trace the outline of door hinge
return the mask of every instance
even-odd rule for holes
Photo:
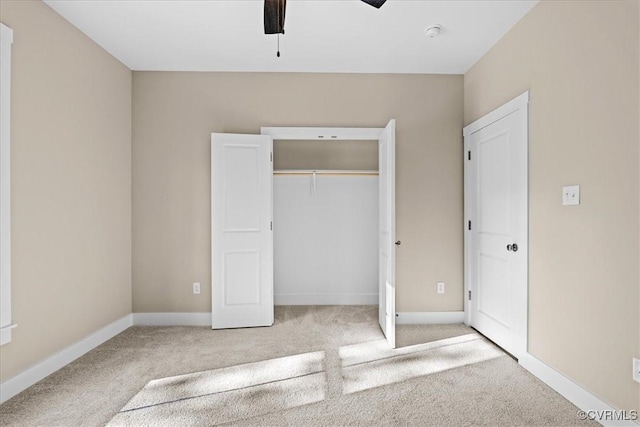
[[[273,162],[273,152],[271,152],[270,155],[270,161]]]
[[[468,230],[471,230],[472,228],[472,223],[470,219],[468,222]]]
[[[471,151],[468,151],[468,160],[471,160]]]
[[[470,301],[472,298],[472,292],[470,289],[468,292],[468,300]]]
[[[270,229],[272,232],[273,228],[273,224],[274,223],[270,222]]]

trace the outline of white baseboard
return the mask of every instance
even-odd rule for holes
[[[464,323],[464,311],[453,311],[451,312],[401,312],[397,313],[396,324],[400,325],[417,324],[443,324]]]
[[[583,411],[594,411],[595,416],[602,415],[595,420],[605,426],[631,426],[636,427],[639,425],[631,420],[614,421],[605,419],[604,414],[611,414],[622,412],[598,398],[576,383],[564,375],[544,363],[529,353],[526,353],[518,359],[520,365]],[[626,411],[630,417],[630,409]]]
[[[374,294],[275,294],[274,297],[275,305],[378,305],[379,301],[378,293]]]
[[[0,384],[0,403],[3,403],[24,390],[77,359],[86,353],[132,326],[132,316],[129,314],[109,324],[79,341],[67,347],[38,363],[28,368],[19,374],[1,383]]]
[[[133,313],[133,326],[207,326],[211,327],[212,316],[210,312],[199,312],[193,313],[179,312],[177,313],[169,312],[161,313]]]

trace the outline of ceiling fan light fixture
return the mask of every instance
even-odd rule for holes
[[[424,31],[425,35],[429,38],[433,38],[438,37],[442,29],[442,25],[434,25],[427,27]]]

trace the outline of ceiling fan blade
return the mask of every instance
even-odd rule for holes
[[[284,28],[286,4],[286,0],[264,0],[264,30],[265,34],[284,34]]]
[[[386,1],[387,0],[362,0],[363,2],[372,6],[379,9]]]

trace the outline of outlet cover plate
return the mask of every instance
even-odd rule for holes
[[[443,282],[437,282],[437,293],[440,294],[444,294],[445,292],[445,283]]]
[[[200,283],[196,282],[197,283],[193,283],[193,294],[200,294]]]
[[[571,186],[567,186],[563,187],[563,197],[562,202],[563,206],[578,205],[580,204],[580,185],[573,185]]]
[[[640,358],[633,358],[633,380],[640,383]]]

